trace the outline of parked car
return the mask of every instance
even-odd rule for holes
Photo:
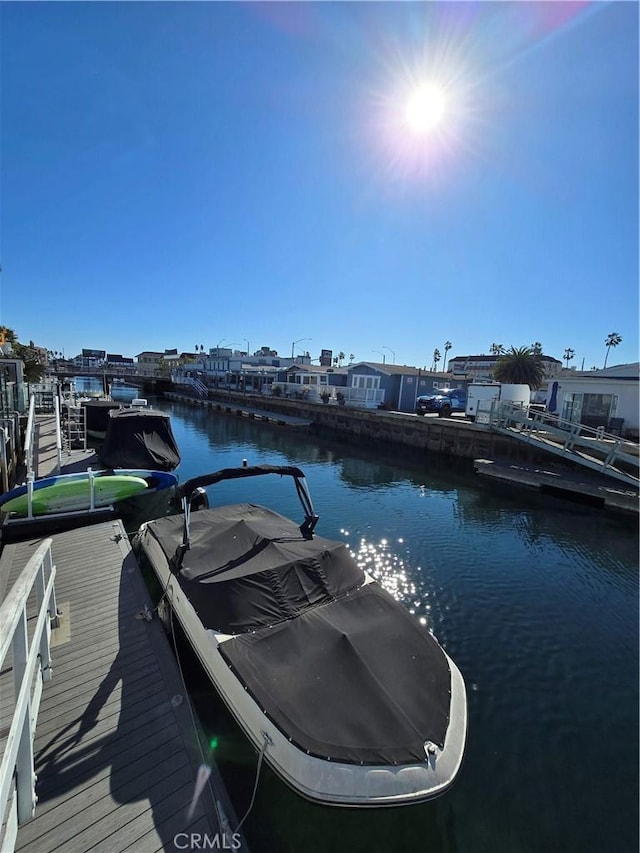
[[[436,393],[429,395],[422,395],[417,398],[416,403],[416,414],[423,416],[428,413],[436,413],[441,417],[447,417],[454,412],[465,412],[467,400],[467,394],[465,389],[441,389]]]

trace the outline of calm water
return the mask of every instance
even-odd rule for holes
[[[469,708],[468,746],[463,767],[452,790],[431,804],[386,810],[353,811],[311,805],[295,795],[263,765],[255,805],[244,827],[252,851],[363,851],[439,851],[531,853],[542,851],[636,853],[638,846],[638,539],[636,522],[528,492],[495,488],[475,479],[471,467],[394,451],[383,456],[380,452],[165,402],[161,407],[172,412],[172,423],[183,457],[179,479],[241,463],[299,464],[306,473],[324,537],[348,540],[357,556],[438,638],[466,677]],[[189,669],[190,687],[207,730],[217,744],[215,755],[240,818],[248,806],[255,775],[256,757],[195,666]],[[292,485],[275,478],[210,488],[211,504],[247,499],[265,503],[297,519],[301,515]]]

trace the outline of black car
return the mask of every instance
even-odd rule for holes
[[[465,412],[467,400],[467,394],[465,389],[442,389],[435,393],[430,395],[422,395],[417,398],[416,403],[416,414],[423,416],[428,413],[436,413],[441,417],[447,417],[454,412]]]

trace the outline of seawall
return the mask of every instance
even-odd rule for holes
[[[473,461],[478,458],[499,458],[531,463],[549,462],[549,456],[522,442],[494,432],[458,416],[447,418],[413,416],[407,414],[365,409],[256,395],[220,391],[212,392],[207,400],[172,391],[164,393],[167,398],[197,406],[234,414],[252,410],[260,410],[309,420],[312,430],[328,435],[332,433],[342,437],[374,445],[395,445],[407,448],[416,448],[426,453],[459,457]]]

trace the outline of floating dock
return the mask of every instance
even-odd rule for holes
[[[16,850],[40,853],[59,851],[154,851],[180,849],[180,840],[195,832],[221,842],[225,831],[230,845],[236,821],[217,770],[206,749],[169,642],[158,618],[150,618],[153,606],[121,522],[117,520],[52,536],[60,626],[52,632],[53,678],[44,685],[34,744],[37,804],[35,817],[19,828]],[[39,543],[39,539],[6,546],[0,559],[0,570],[11,582]],[[190,812],[199,771],[203,764],[212,770],[210,781]]]
[[[222,781],[184,686],[179,663],[154,608],[122,522],[116,518],[51,535],[59,624],[51,634],[52,678],[44,683],[34,742],[37,805],[34,818],[19,826],[15,850],[37,853],[66,853],[136,851],[162,851],[192,849],[192,839],[208,848],[249,851]],[[44,537],[34,535],[22,541],[4,544],[0,558],[0,602],[13,584]],[[58,469],[54,419],[39,416],[35,464],[38,478]],[[0,675],[0,756],[7,737],[15,700],[10,657]],[[63,471],[89,464],[92,456],[79,450],[64,455]],[[198,797],[198,782],[209,775]]]
[[[474,469],[478,475],[502,483],[517,487],[524,486],[548,494],[582,503],[601,507],[636,515],[640,515],[640,503],[638,490],[604,476],[599,476],[585,470],[574,471],[568,468],[538,465],[528,465],[490,459],[474,459]]]

